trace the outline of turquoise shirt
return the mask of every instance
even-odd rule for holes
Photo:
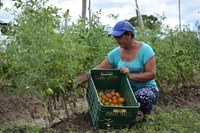
[[[116,68],[114,69],[118,69],[122,67],[127,67],[129,69],[130,73],[134,74],[141,73],[145,72],[145,64],[151,57],[155,55],[154,51],[153,50],[150,45],[146,44],[147,43],[142,43],[142,45],[135,59],[131,61],[127,61],[129,62],[123,61],[120,57],[120,46],[117,47],[108,53],[108,59],[111,65],[112,65]],[[149,87],[154,88],[158,91],[159,91],[156,83],[155,80],[151,80],[146,82],[137,81],[133,80],[129,80],[130,82],[131,87],[132,87],[134,92],[139,89],[142,88]]]

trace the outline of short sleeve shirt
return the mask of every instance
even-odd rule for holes
[[[153,50],[149,44],[143,43],[135,59],[127,62],[122,60],[120,56],[120,48],[119,46],[114,49],[108,53],[108,59],[111,65],[112,65],[116,68],[114,69],[120,69],[121,67],[125,67],[129,68],[130,73],[134,74],[141,73],[145,72],[145,64],[149,59],[155,55],[154,51]],[[145,82],[130,80],[130,84],[133,89],[133,91],[135,91],[141,88],[149,87],[154,88],[158,91],[158,89],[155,80],[152,80]]]

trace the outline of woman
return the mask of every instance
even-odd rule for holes
[[[156,75],[156,71],[155,54],[151,46],[145,43],[136,41],[134,37],[134,31],[135,29],[129,22],[125,21],[121,21],[117,22],[112,31],[110,35],[114,36],[115,40],[120,45],[108,53],[108,55],[99,65],[94,68],[97,69],[119,69],[121,73],[127,74],[128,77],[132,88],[137,100],[140,104],[140,110],[143,114],[144,116],[144,120],[146,120],[146,116],[151,114],[152,106],[157,102],[159,95],[159,90],[154,79],[155,79]],[[77,82],[82,83],[86,82],[88,79],[88,74],[83,75],[85,76],[80,77],[77,81]],[[149,123],[151,123],[155,120],[151,119],[150,119]]]

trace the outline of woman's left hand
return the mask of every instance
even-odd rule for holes
[[[130,74],[130,73],[129,69],[125,67],[121,67],[120,70],[120,72],[126,74]]]
[[[131,78],[132,75],[127,67],[121,67],[120,70],[121,73],[126,74],[127,74],[127,77],[130,78]]]

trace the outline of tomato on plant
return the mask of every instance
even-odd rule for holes
[[[52,96],[54,93],[52,89],[50,88],[49,87],[46,91],[47,95]]]

